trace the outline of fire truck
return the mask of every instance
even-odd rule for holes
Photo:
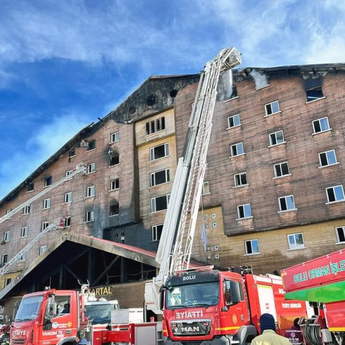
[[[320,257],[288,268],[281,271],[281,275],[286,293],[285,298],[311,302],[314,308],[314,316],[303,321],[302,326],[303,335],[309,345],[333,344],[342,345],[345,343],[345,254],[344,250],[340,250]]]

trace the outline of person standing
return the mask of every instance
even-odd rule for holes
[[[301,328],[299,324],[298,325],[299,319],[300,318],[296,318],[293,322],[293,323],[292,327],[288,330],[286,331],[284,336],[289,339],[290,342],[295,345],[302,344],[303,344],[303,336]]]
[[[261,335],[258,336],[253,339],[251,343],[253,345],[292,345],[288,339],[284,337],[277,334],[276,334],[275,330],[276,330],[274,317],[271,314],[265,313],[260,316],[260,323]]]

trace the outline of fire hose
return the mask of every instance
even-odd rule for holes
[[[306,320],[305,324],[302,327],[303,336],[309,345],[323,345],[320,332],[320,326],[314,323],[315,319],[309,319],[311,320]]]

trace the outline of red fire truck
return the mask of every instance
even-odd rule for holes
[[[262,313],[271,313],[277,321],[279,333],[284,333],[292,324],[295,317],[306,316],[305,302],[296,301],[285,301],[284,292],[280,276],[270,275],[262,276],[250,274],[251,270],[246,267],[236,268],[233,272],[216,270],[211,267],[200,270],[181,272],[169,277],[164,288],[166,290],[164,310],[166,345],[181,344],[227,344],[250,344],[251,340],[259,333],[259,318]]]
[[[341,345],[345,343],[345,252],[341,250],[294,266],[281,271],[281,275],[286,293],[285,298],[313,302],[315,314],[311,319],[306,319],[302,327],[305,338],[310,345],[318,345],[328,343]]]

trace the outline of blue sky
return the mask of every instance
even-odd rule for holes
[[[242,54],[243,62],[241,67],[252,66],[269,66],[345,62],[345,1],[327,0],[144,0],[0,0],[0,136],[2,143],[0,150],[0,200],[13,189],[84,126],[103,117],[118,105],[151,75],[162,75],[196,73],[224,47],[235,46]]]

